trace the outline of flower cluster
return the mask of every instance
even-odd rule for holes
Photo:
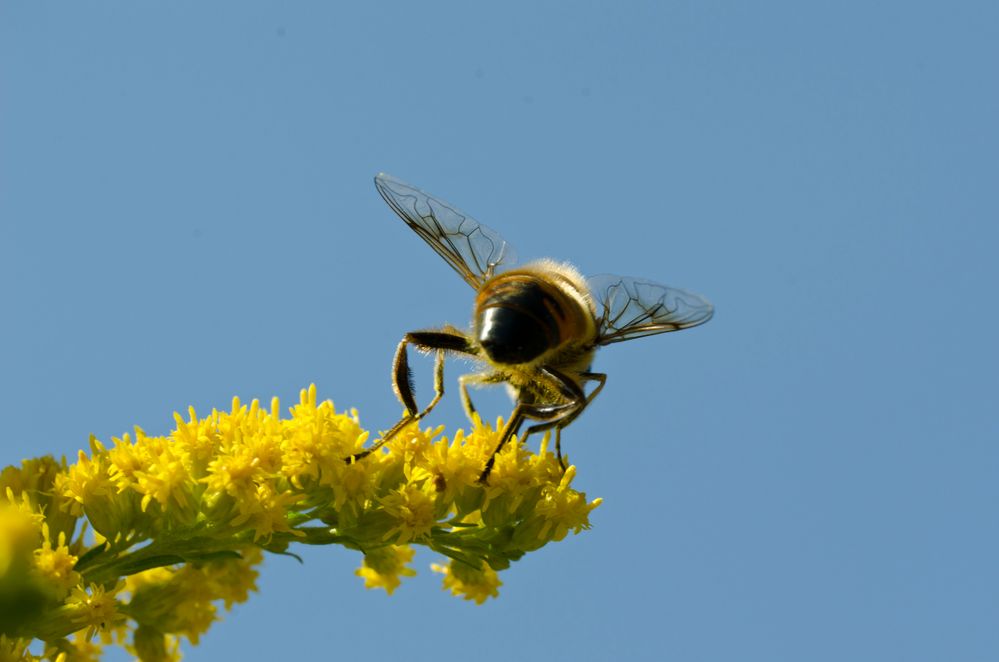
[[[199,418],[192,408],[186,418],[175,414],[176,428],[168,437],[149,436],[141,429],[114,439],[109,447],[94,439],[73,465],[49,457],[25,461],[0,473],[0,659],[35,659],[26,646],[35,639],[45,642],[44,659],[97,659],[103,644],[120,644],[142,660],[179,660],[179,637],[196,643],[224,608],[246,600],[253,590],[263,551],[286,553],[291,544],[340,544],[364,554],[358,573],[367,588],[380,588],[391,594],[412,571],[413,545],[423,545],[449,558],[447,565],[434,565],[450,593],[478,603],[498,595],[499,572],[527,553],[589,527],[589,513],[601,503],[570,487],[576,469],[563,470],[543,442],[537,455],[512,442],[498,455],[487,486],[476,481],[498,438],[498,428],[476,421],[471,432],[444,437],[441,429],[404,428],[379,451],[359,461],[344,460],[363,449],[369,435],[359,424],[356,411],[337,413],[330,401],[317,402],[315,386],[303,391],[289,418],[282,418],[277,398],[269,410],[234,399],[231,409]]]

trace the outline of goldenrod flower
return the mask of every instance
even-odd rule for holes
[[[544,518],[544,525],[538,533],[538,539],[562,540],[571,529],[575,534],[589,527],[589,513],[601,504],[601,498],[588,503],[584,495],[571,489],[570,485],[576,474],[576,468],[572,466],[565,471],[557,486],[546,485],[542,491],[542,497],[537,506],[536,513]]]
[[[27,647],[31,644],[31,639],[20,639],[4,635],[0,635],[0,661],[5,662],[23,661],[24,662],[32,662],[42,659],[31,654]]]
[[[442,566],[438,564],[432,564],[431,568],[435,571],[443,574],[443,587],[454,595],[481,604],[488,598],[498,596],[498,587],[502,585],[496,572],[485,563],[477,567],[452,561],[448,566]]]
[[[26,565],[32,551],[37,545],[42,535],[43,515],[34,511],[26,494],[20,500],[15,496],[11,488],[7,488],[6,500],[0,498],[0,578],[13,571],[21,569]]]
[[[182,658],[179,647],[180,642],[177,636],[165,634],[152,627],[139,625],[135,631],[132,643],[125,646],[126,650],[144,662],[179,662]]]
[[[80,505],[81,509],[73,509],[76,514],[82,513],[82,507],[95,506],[102,500],[110,498],[118,491],[111,474],[111,459],[99,441],[91,436],[92,459],[82,449],[79,453],[78,461],[70,467],[68,473],[58,475],[58,481],[62,493]]]
[[[253,541],[256,542],[261,539],[270,540],[274,533],[279,532],[304,537],[304,533],[292,528],[288,521],[289,512],[293,510],[293,506],[304,499],[305,495],[279,491],[267,481],[257,485],[254,492],[243,495],[239,502],[240,515],[229,523],[236,528],[247,523],[253,528]]]
[[[87,638],[91,639],[94,634],[111,630],[119,622],[125,618],[118,613],[116,594],[125,587],[125,582],[123,579],[107,591],[103,586],[92,584],[88,587],[78,586],[74,588],[64,604],[69,611],[69,618],[76,627],[74,631],[83,629],[87,630]]]
[[[175,429],[169,436],[150,436],[140,428],[113,440],[110,449],[95,438],[71,466],[45,457],[0,472],[0,635],[0,657],[34,638],[46,641],[46,658],[97,659],[103,644],[117,643],[144,660],[179,660],[179,636],[196,643],[221,613],[253,592],[263,551],[286,553],[292,544],[341,544],[365,554],[357,573],[368,587],[393,592],[412,571],[413,545],[421,544],[450,558],[449,566],[440,566],[446,591],[478,603],[498,595],[499,571],[528,552],[589,527],[589,513],[601,503],[572,488],[576,468],[563,472],[544,442],[536,455],[512,442],[498,456],[487,487],[476,480],[497,442],[502,420],[494,427],[475,420],[471,430],[444,437],[443,428],[406,427],[379,451],[359,461],[344,461],[369,440],[355,412],[337,413],[331,401],[318,402],[314,385],[301,393],[300,401],[283,418],[277,398],[266,408],[234,399],[229,411],[214,410],[202,418],[191,408],[185,416],[175,415]]]
[[[46,647],[44,659],[65,662],[97,662],[101,660],[104,649],[104,642],[94,638],[88,638],[84,632],[76,632],[71,639],[64,639],[50,644]]]
[[[382,536],[382,541],[391,540],[398,545],[426,538],[437,521],[436,513],[437,509],[436,504],[437,493],[433,481],[425,480],[420,484],[406,484],[378,500],[382,510],[394,521],[394,525]]]
[[[362,567],[356,570],[355,574],[365,579],[365,589],[383,588],[390,596],[401,583],[400,576],[416,576],[416,571],[406,566],[415,555],[415,550],[408,545],[393,545],[374,550],[365,554]]]
[[[42,514],[35,511],[27,495],[22,492],[22,498],[15,497],[13,489],[6,487],[6,498],[0,497],[0,627],[0,634],[15,634],[25,625],[39,616],[50,601],[55,590],[42,578],[33,573],[34,550],[42,543],[44,523]],[[15,642],[11,642],[11,646],[16,647]]]
[[[59,532],[55,546],[52,542],[48,525],[43,523],[42,528],[44,542],[41,547],[34,550],[34,571],[55,588],[54,592],[61,598],[66,596],[72,588],[78,585],[81,579],[79,574],[73,569],[79,558],[69,552],[65,532]]]

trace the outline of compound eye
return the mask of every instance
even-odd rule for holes
[[[496,363],[511,365],[526,363],[536,359],[548,349],[548,341],[546,331],[537,319],[512,307],[499,305],[485,309],[480,318],[478,340],[489,358]]]

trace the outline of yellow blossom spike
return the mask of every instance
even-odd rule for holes
[[[93,436],[74,464],[28,460],[21,471],[10,466],[0,474],[0,535],[0,573],[0,598],[5,577],[30,581],[47,612],[28,635],[66,647],[98,632],[148,656],[171,659],[182,636],[195,643],[221,613],[253,592],[262,549],[284,552],[296,541],[314,545],[340,543],[366,552],[358,574],[367,587],[393,592],[412,574],[413,545],[421,544],[451,558],[450,564],[434,568],[444,574],[444,589],[477,604],[497,596],[501,583],[498,572],[530,552],[590,527],[589,514],[602,503],[573,488],[577,467],[562,471],[545,438],[537,455],[514,439],[498,456],[487,486],[477,482],[484,463],[497,445],[503,418],[493,428],[475,415],[472,427],[446,437],[443,426],[422,429],[416,424],[408,426],[378,452],[351,462],[344,461],[364,448],[370,433],[361,427],[358,411],[337,412],[330,400],[319,401],[315,384],[299,391],[299,401],[282,417],[279,398],[272,398],[266,411],[255,398],[248,406],[233,397],[229,412],[215,408],[203,419],[189,406],[186,417],[173,413],[174,430],[167,436],[151,436],[139,425],[114,440],[110,450]],[[83,529],[93,530],[95,542],[85,543]]]

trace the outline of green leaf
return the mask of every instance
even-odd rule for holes
[[[299,562],[300,564],[304,565],[304,560],[298,555],[291,552],[285,551],[278,551],[266,550],[272,553],[278,555],[287,556],[293,558]]]
[[[109,547],[108,543],[105,541],[91,548],[81,556],[79,558],[74,566],[74,570],[79,572],[105,552]]]
[[[166,554],[137,559],[122,564],[119,568],[121,576],[132,575],[150,569],[183,563],[185,562],[185,558],[178,555],[170,554]]]
[[[188,554],[184,557],[189,561],[211,561],[233,559],[242,559],[243,557],[241,553],[231,550],[220,550],[194,554]]]

